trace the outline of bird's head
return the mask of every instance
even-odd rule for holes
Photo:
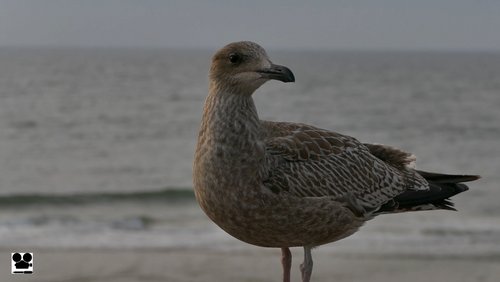
[[[284,66],[273,64],[268,57],[265,50],[257,44],[248,41],[230,43],[216,52],[212,59],[212,63],[209,77],[213,87],[223,90],[250,95],[258,88],[267,81],[272,79],[279,80],[283,82],[294,82],[295,78],[291,70]]]

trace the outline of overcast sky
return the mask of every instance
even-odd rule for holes
[[[292,49],[366,49],[399,50],[500,50],[500,0],[368,0],[320,1],[290,0],[286,1],[268,0],[235,1],[225,0],[212,1],[125,0],[0,0],[0,46],[79,46],[217,48],[231,41],[244,40],[255,41],[269,48]]]

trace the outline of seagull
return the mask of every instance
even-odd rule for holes
[[[468,189],[462,182],[477,180],[479,175],[453,175],[428,172],[414,169],[415,155],[390,146],[363,143],[352,137],[306,124],[260,120],[251,95],[268,80],[278,80],[284,82],[295,82],[295,76],[289,68],[272,63],[264,49],[256,43],[243,41],[230,43],[214,54],[209,74],[209,91],[204,106],[193,165],[193,180],[196,199],[202,209],[211,220],[233,237],[250,244],[263,247],[281,248],[282,257],[283,281],[290,282],[291,255],[289,247],[304,247],[304,260],[300,267],[303,282],[310,282],[313,265],[311,248],[339,240],[353,234],[367,221],[381,214],[437,209],[454,210],[453,205],[449,198]]]

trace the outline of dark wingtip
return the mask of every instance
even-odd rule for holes
[[[468,182],[477,180],[481,178],[481,176],[477,175],[459,175],[445,174],[429,172],[425,171],[417,170],[418,173],[427,180],[430,181],[437,183],[453,183]]]
[[[458,183],[455,188],[457,193],[456,194],[467,191],[468,189],[469,191],[469,187],[464,184]]]
[[[432,203],[435,207],[442,210],[456,211],[458,210],[454,207],[454,203],[450,201],[452,200],[446,199],[444,200],[436,203]]]
[[[461,182],[468,182],[478,180],[482,178],[480,175],[462,175]]]
[[[450,183],[429,182],[430,186],[428,190],[408,190],[397,196],[390,202],[383,205],[379,211],[381,213],[402,212],[409,211],[432,210],[438,209],[456,211],[453,203],[450,198],[469,189],[465,184],[449,182]],[[440,175],[438,179],[442,181],[441,177],[444,175]]]

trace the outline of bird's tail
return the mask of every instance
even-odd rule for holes
[[[429,210],[443,209],[446,210],[455,210],[454,205],[449,198],[455,195],[468,190],[468,186],[462,183],[476,180],[480,178],[480,176],[474,175],[455,175],[443,174],[421,171],[417,170],[417,172],[429,182],[429,190],[408,190],[397,196],[391,201],[383,205],[376,213],[392,213],[412,211]]]

